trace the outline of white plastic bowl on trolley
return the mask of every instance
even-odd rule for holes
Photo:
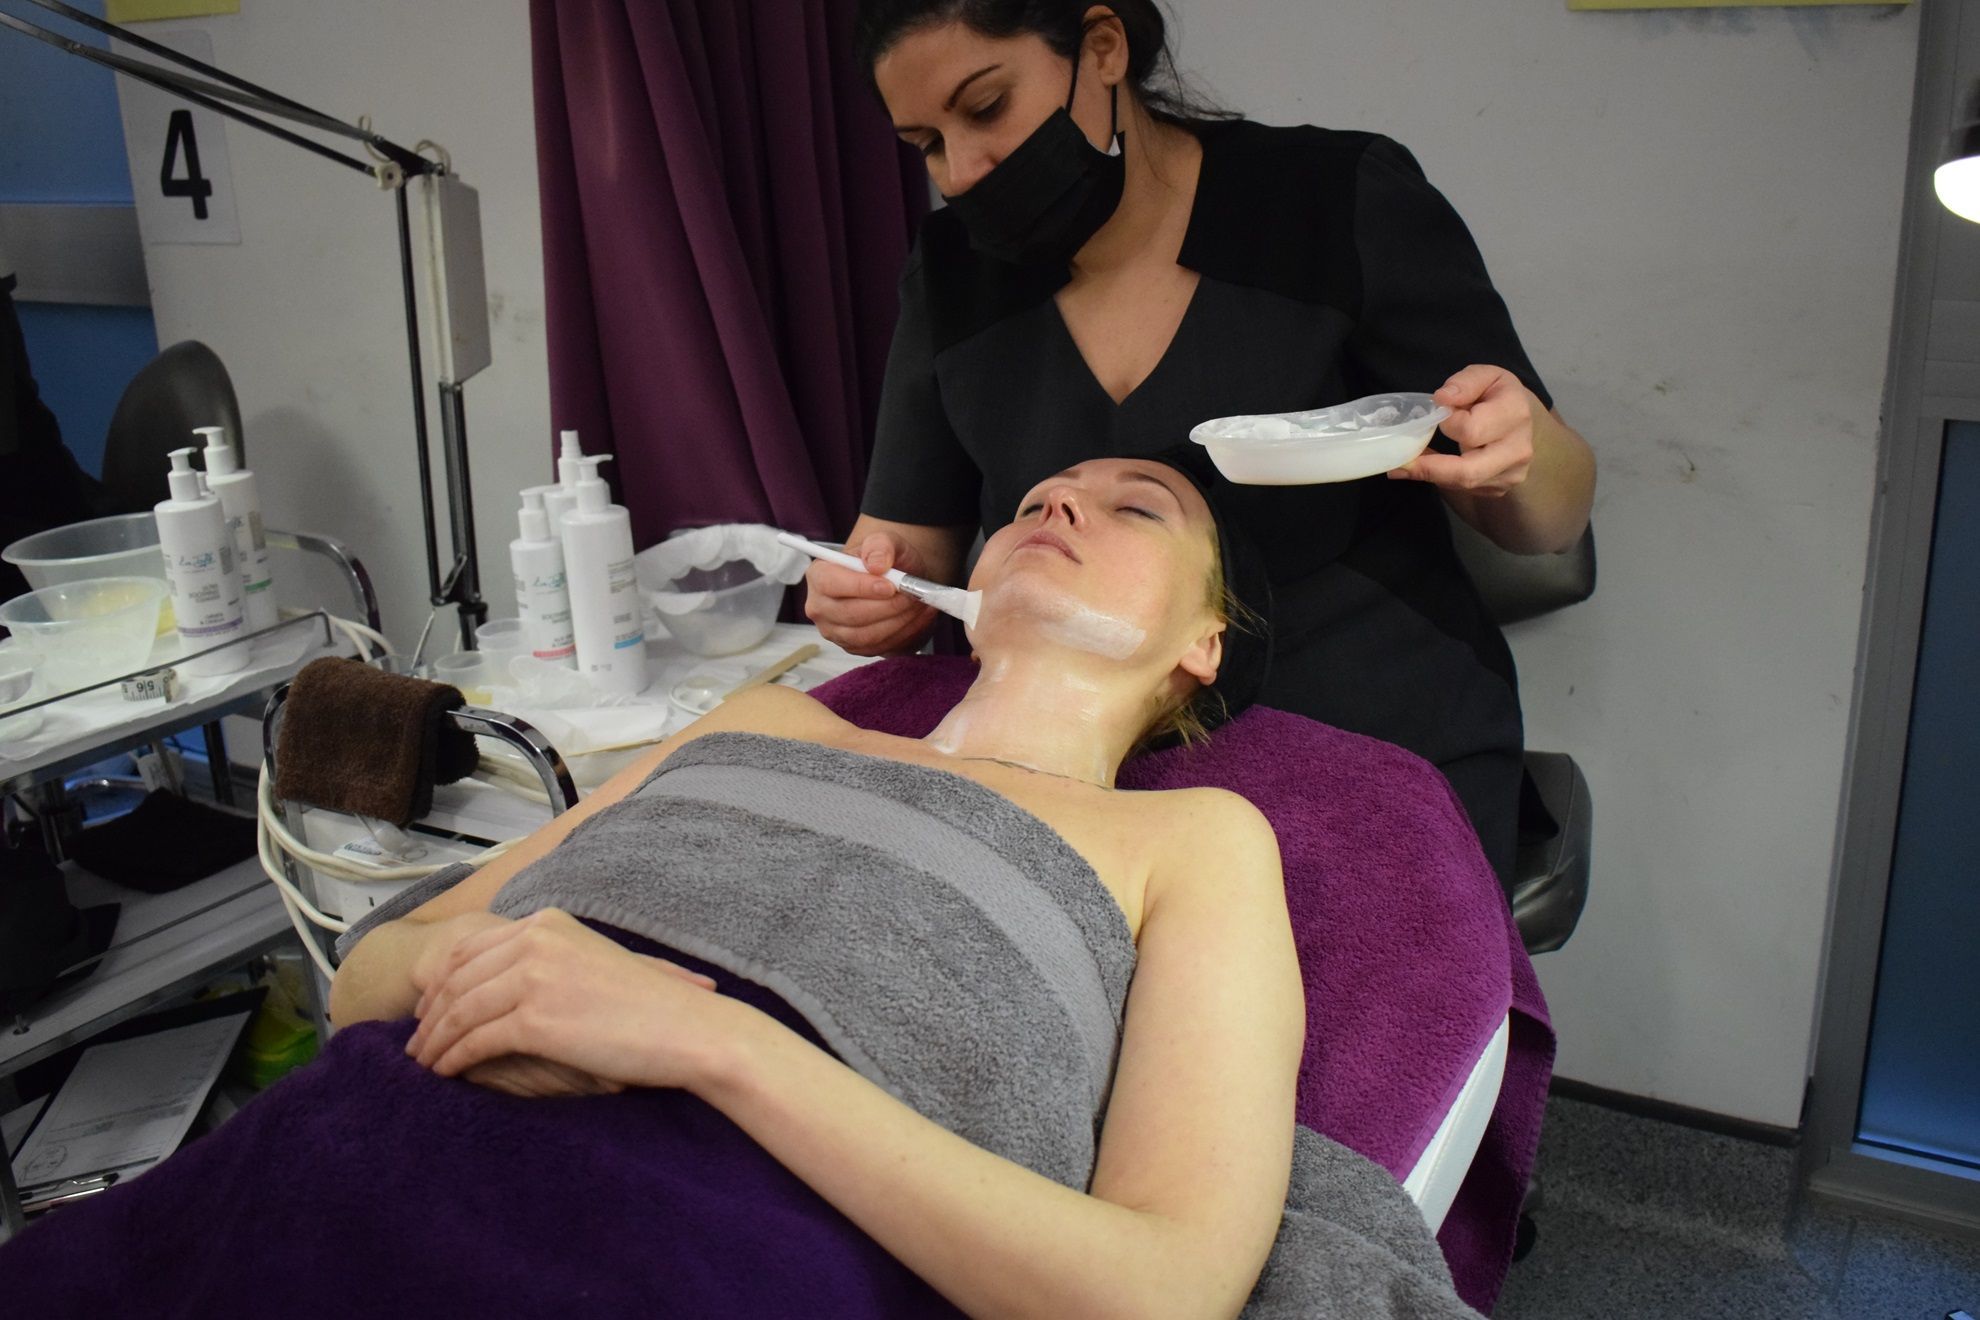
[[[67,582],[33,591],[0,604],[0,625],[37,657],[38,675],[59,693],[95,685],[140,668],[149,656],[157,630],[157,620],[168,589],[163,579],[146,576],[120,576]]]
[[[20,569],[33,590],[85,579],[147,575],[164,581],[165,573],[155,515],[145,512],[94,519],[45,530],[19,539],[0,550],[0,558]]]
[[[1327,408],[1282,414],[1235,416],[1204,421],[1192,429],[1190,439],[1205,447],[1220,473],[1232,483],[1254,485],[1298,485],[1343,482],[1374,476],[1402,466],[1421,454],[1451,411],[1423,393],[1375,395]]]
[[[37,701],[46,695],[39,679],[40,659],[36,653],[16,638],[0,639],[0,742],[29,737],[43,725],[43,714],[37,710],[11,716],[7,712],[16,707]]]
[[[31,590],[91,579],[138,576],[166,579],[155,514],[145,512],[94,519],[45,530],[19,539],[0,550],[0,559],[21,570]],[[161,636],[173,630],[175,621],[169,598],[161,607],[156,633]]]

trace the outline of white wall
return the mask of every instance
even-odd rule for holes
[[[1917,30],[1916,10],[1885,8],[1570,14],[1561,0],[1414,0],[1409,4],[1177,0],[1181,61],[1224,103],[1262,120],[1376,129],[1406,142],[1472,225],[1538,367],[1598,454],[1601,587],[1592,602],[1514,631],[1532,745],[1571,751],[1587,770],[1596,806],[1592,898],[1573,942],[1536,962],[1559,1026],[1561,1076],[1776,1125],[1797,1124],[1813,1021],[1871,507],[1876,438],[1892,308]]]
[[[147,256],[160,344],[196,337],[212,345],[228,365],[241,400],[252,467],[260,474],[270,524],[326,532],[348,540],[375,576],[389,635],[408,648],[428,614],[394,207],[367,177],[230,122],[226,129],[243,242],[236,246],[151,246]],[[466,385],[466,413],[485,595],[497,615],[514,612],[506,546],[515,533],[515,490],[550,477],[543,282],[525,0],[339,0],[334,4],[257,0],[235,16],[144,26],[147,33],[196,27],[211,33],[217,66],[350,122],[368,113],[379,133],[405,146],[429,138],[449,148],[457,171],[481,192],[495,364]],[[435,484],[444,493],[436,402],[428,391]],[[425,364],[432,373],[431,318],[422,304]],[[434,637],[451,650],[451,608]],[[444,513],[440,532],[443,569],[450,558]]]

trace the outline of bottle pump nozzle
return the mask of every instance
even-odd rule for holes
[[[521,538],[528,541],[542,541],[550,538],[549,519],[541,490],[532,489],[522,492],[523,506],[519,513],[519,529]]]
[[[204,438],[204,463],[208,477],[229,475],[239,470],[239,463],[235,449],[226,437],[224,428],[220,426],[194,427],[194,434]]]
[[[579,443],[578,431],[566,429],[560,433],[561,450],[558,462],[558,471],[561,484],[568,488],[574,488],[581,479],[580,469],[584,459]]]
[[[195,501],[202,498],[199,483],[200,474],[191,467],[191,459],[196,450],[187,447],[171,451],[168,455],[171,465],[168,475],[168,485],[171,499],[178,501]]]
[[[584,512],[601,512],[610,505],[609,487],[600,474],[599,469],[602,464],[612,460],[612,454],[582,457],[576,461],[582,472],[576,484],[576,510]]]

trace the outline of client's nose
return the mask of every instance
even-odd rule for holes
[[[1043,512],[1044,521],[1049,522],[1057,517],[1077,529],[1084,526],[1084,515],[1075,493],[1071,487],[1058,487],[1048,492],[1044,501]]]

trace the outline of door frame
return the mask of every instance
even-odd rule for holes
[[[1811,1193],[1980,1237],[1980,1181],[1935,1163],[1858,1145],[1856,1133],[1895,842],[1946,427],[1953,421],[1980,421],[1980,303],[1936,297],[1949,270],[1980,271],[1980,225],[1953,249],[1943,239],[1966,224],[1943,211],[1930,182],[1955,119],[1980,109],[1971,93],[1980,82],[1980,0],[1936,0],[1920,6],[1919,50],[1899,266],[1849,739],[1835,852],[1822,994],[1801,1152],[1801,1172]]]

